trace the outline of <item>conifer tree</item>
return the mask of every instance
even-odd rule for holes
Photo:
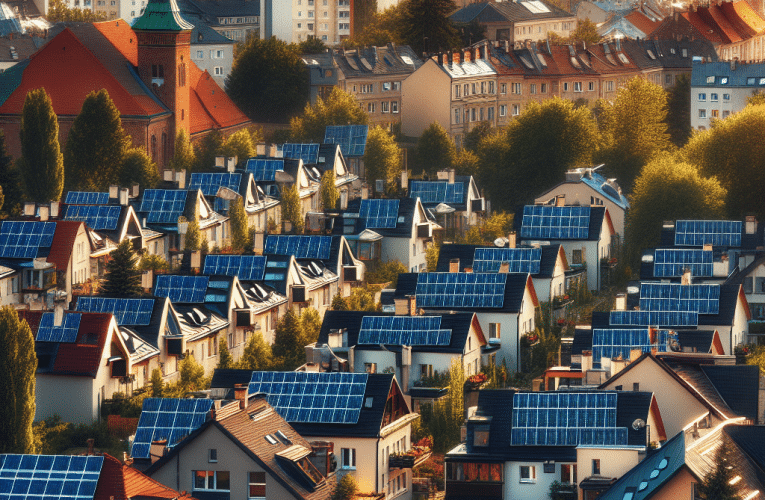
[[[241,358],[238,364],[238,368],[243,369],[257,371],[263,371],[271,369],[273,362],[273,355],[271,347],[264,339],[260,331],[255,331],[248,341]]]
[[[111,253],[111,260],[108,262],[105,277],[103,288],[103,293],[108,296],[115,297],[134,297],[142,294],[141,279],[141,274],[137,267],[138,258],[133,251],[131,242],[126,239],[121,242],[117,249]]]
[[[0,188],[2,188],[3,200],[2,206],[4,214],[9,215],[19,213],[23,199],[22,183],[18,169],[11,156],[7,154],[7,149],[4,135],[4,131],[0,130]]]
[[[242,197],[238,197],[232,201],[229,207],[229,216],[232,240],[232,247],[234,251],[240,252],[253,249],[249,243],[249,234],[247,220],[247,215],[244,208]]]
[[[281,200],[282,210],[282,220],[292,222],[293,232],[298,234],[302,233],[305,225],[303,218],[301,207],[301,202],[297,186],[293,184],[294,185],[286,186],[282,189],[282,196]]]
[[[188,134],[183,128],[180,128],[176,137],[174,151],[174,155],[169,164],[170,168],[176,171],[185,170],[189,173],[193,168],[196,161],[196,156]]]
[[[189,221],[185,238],[185,244],[184,249],[186,250],[193,251],[200,250],[202,243],[202,238],[198,223],[195,217],[193,220]]]
[[[157,167],[143,148],[131,148],[125,152],[122,163],[120,167],[118,181],[119,185],[127,187],[138,184],[142,190],[156,187],[160,180]]]
[[[20,134],[20,138],[22,154],[19,164],[19,168],[23,177],[27,196],[33,201],[42,203],[61,199],[64,181],[64,164],[58,138],[59,129],[57,119],[50,98],[43,88],[30,91],[26,96],[22,111]]]
[[[151,387],[151,396],[157,398],[158,398],[163,396],[164,385],[161,372],[159,368],[155,368],[152,372],[150,381]]]
[[[227,340],[225,335],[222,335],[219,342],[219,359],[218,363],[217,368],[222,369],[228,369],[233,367],[234,363],[233,358],[229,350]]]
[[[337,203],[339,199],[339,191],[336,186],[336,179],[334,170],[331,168],[324,172],[321,178],[320,191],[321,204],[324,210],[337,208]]]
[[[698,492],[703,499],[710,500],[741,500],[739,493],[741,486],[738,482],[730,483],[735,475],[735,467],[742,465],[736,463],[732,460],[731,447],[723,441],[717,450],[714,465],[714,469],[707,474],[698,486]]]

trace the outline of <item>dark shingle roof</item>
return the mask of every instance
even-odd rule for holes
[[[455,258],[459,258],[459,272],[464,272],[465,267],[472,267],[475,249],[480,248],[495,248],[490,246],[476,245],[447,244],[441,246],[437,265],[436,272],[449,272],[450,261]],[[540,266],[540,272],[531,276],[534,278],[552,277],[554,272],[560,247],[559,244],[541,246],[542,256]]]
[[[724,427],[724,432],[728,434],[733,440],[749,457],[762,471],[765,471],[765,426],[761,425],[728,425]]]
[[[759,367],[755,365],[713,365],[711,366],[701,366],[701,370],[706,376],[731,409],[738,414],[756,422],[758,413],[759,379]]]
[[[412,73],[424,63],[408,45],[399,45],[389,44],[382,47],[367,47],[354,50],[347,50],[342,53],[334,52],[334,61],[347,78],[361,77],[373,75],[407,75]],[[405,61],[402,56],[406,57],[412,64]],[[368,68],[363,61],[369,63]]]
[[[457,23],[468,23],[475,20],[480,23],[513,22],[542,19],[550,19],[564,17],[574,17],[572,14],[548,2],[541,0],[542,3],[548,8],[549,12],[539,13],[535,13],[522,5],[525,2],[506,2],[496,3],[492,2],[471,4],[456,11],[450,17],[451,21]]]

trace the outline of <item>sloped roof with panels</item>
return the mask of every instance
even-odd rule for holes
[[[400,45],[388,44],[387,46],[375,47],[365,47],[354,50],[347,50],[342,53],[337,52],[333,53],[334,60],[338,68],[342,71],[346,78],[354,78],[375,75],[407,75],[412,73],[424,63],[408,45]],[[312,58],[313,56],[305,56]]]

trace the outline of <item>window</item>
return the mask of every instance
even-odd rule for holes
[[[493,121],[494,119],[494,111],[495,111],[494,107],[490,107],[488,108],[487,109],[487,120],[489,121]]]
[[[518,116],[520,113],[520,105],[518,104],[513,104],[512,107],[512,115],[514,116]]]
[[[614,87],[614,82],[612,81],[607,81],[606,84],[606,91],[613,91]]]
[[[388,101],[384,101],[382,102],[381,103],[381,112],[384,113],[389,113],[389,103]]]
[[[433,369],[432,365],[426,364],[421,364],[420,367],[420,372],[421,378],[428,378],[433,376]]]
[[[574,92],[582,92],[582,82],[574,82]]]
[[[230,491],[230,471],[192,471],[194,476],[194,490]]]
[[[636,392],[640,390],[639,383],[640,382],[636,382],[634,383],[633,384],[633,391]]]
[[[546,83],[542,83],[540,87],[540,93],[547,93],[547,85]]]
[[[454,124],[459,124],[460,122],[460,114],[461,114],[459,109],[455,109],[454,112]]]
[[[464,84],[463,89],[463,95],[466,97],[470,95],[469,92],[469,86],[468,84]]]
[[[718,94],[716,93],[711,93],[710,96],[710,101],[716,102],[720,99],[718,99]]]
[[[477,93],[476,87],[476,83],[472,83],[471,86],[471,94],[474,95]]]
[[[522,84],[520,83],[512,83],[511,86],[511,90],[512,94],[521,95],[522,93]]]
[[[248,472],[248,499],[251,500],[258,499],[258,500],[266,498],[266,477],[265,472]]]
[[[350,24],[348,23],[339,23],[338,29],[343,30],[349,30],[350,28]]]
[[[495,82],[493,81],[489,81],[489,93],[491,94],[495,94]]]
[[[224,74],[223,67],[219,66],[215,66],[217,67],[214,67],[214,75],[217,76],[223,76]]]
[[[314,11],[308,11],[308,16],[309,18],[313,18],[314,16]]]
[[[724,119],[728,117],[730,113],[730,111],[728,110],[723,110],[722,113],[722,118]]]
[[[481,94],[487,93],[486,92],[486,82],[484,81],[482,81],[480,85],[481,85]]]
[[[566,484],[577,484],[577,464],[561,464],[561,475],[560,482]]]
[[[505,117],[507,114],[507,106],[505,105],[500,105],[499,108],[499,116],[501,117]]]
[[[520,483],[534,483],[536,479],[535,472],[535,466],[520,466]]]
[[[374,113],[375,111],[375,103],[368,103],[368,113]]]
[[[730,101],[730,94],[724,93],[723,96],[723,101],[726,102]]]
[[[700,109],[699,108],[698,113],[699,118],[706,118],[706,109]]]
[[[322,41],[326,41],[328,40],[328,36],[326,35],[322,35],[321,37]],[[327,29],[327,25],[325,23],[324,27],[325,31]]]
[[[484,108],[480,108],[479,111],[479,121],[484,121]]]
[[[365,368],[365,373],[372,374],[376,373],[377,371],[377,364],[375,363],[366,363],[364,364]]]
[[[392,83],[392,89],[393,91],[397,91],[400,90],[400,86],[401,82],[399,81],[395,81],[393,82]]]
[[[500,93],[502,94],[506,94],[507,92],[507,85],[506,83],[502,83],[501,85],[500,83]]]
[[[600,463],[601,465],[600,459],[592,459],[592,475],[600,475],[601,470]]]
[[[563,85],[563,91],[566,92],[569,90],[569,86],[568,82],[564,82]]]
[[[312,23],[308,23],[307,25],[307,29],[312,31],[314,28],[314,24]]]
[[[728,81],[728,77],[720,77],[720,84],[723,85],[727,85]]]
[[[300,29],[302,28],[302,23],[297,23],[297,28]]]
[[[197,58],[199,59],[203,59],[204,55],[204,51],[203,50],[199,50],[198,52],[197,50]]]
[[[383,82],[381,86],[381,91],[385,92],[391,90],[391,82]]]
[[[706,79],[706,83],[710,84],[714,84],[715,80],[715,77],[713,76],[708,76]]]
[[[209,449],[208,452],[208,462],[213,463],[217,462],[217,449]]]
[[[582,250],[580,249],[573,249],[572,252],[572,264],[581,264],[583,263],[582,258]]]
[[[391,101],[391,112],[393,113],[397,113],[399,112],[398,103],[397,101]]]
[[[595,90],[594,86],[594,82],[590,81],[589,83],[588,81],[588,89],[589,91],[593,91]]]
[[[356,449],[352,448],[341,448],[341,468],[352,469],[356,469]]]
[[[529,89],[530,94],[536,94],[537,92],[537,85],[535,84],[530,84]]]
[[[714,109],[712,110],[711,111],[711,117],[714,118],[719,118],[719,110],[715,109]]]
[[[489,338],[492,339],[500,339],[501,337],[501,324],[499,323],[490,323],[489,326]]]
[[[472,108],[471,111],[471,121],[476,121],[476,108]]]

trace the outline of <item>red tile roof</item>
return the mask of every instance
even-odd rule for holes
[[[741,41],[743,38],[737,31],[724,12],[718,5],[711,5],[708,7],[700,7],[698,11],[701,16],[707,21],[707,24],[716,25],[717,30],[721,32],[724,39],[727,39],[729,43]]]
[[[111,42],[114,47],[134,66],[138,66],[137,37],[128,23],[120,19],[116,21],[108,21],[93,23],[93,26]]]
[[[223,90],[217,84],[207,71],[202,71],[192,62],[189,73],[191,85],[191,118],[190,133],[194,134],[212,128],[209,123],[214,123],[216,128],[226,128],[249,122],[249,120],[238,108]]]
[[[727,43],[727,40],[724,40],[722,34],[714,29],[700,16],[698,12],[685,12],[681,15],[688,20],[692,26],[698,30],[705,38],[714,43]]]
[[[120,500],[129,498],[126,494],[122,471],[123,466],[119,460],[107,454],[104,454],[104,460],[94,496],[94,500]]]
[[[128,498],[166,499],[185,498],[192,498],[185,494],[183,495],[176,491],[152,479],[141,472],[129,466],[122,466],[122,472],[124,479],[124,488]]]
[[[633,11],[624,18],[638,29],[648,36],[660,25],[660,21],[654,21],[652,20],[642,13],[637,11]]]
[[[104,462],[102,467],[93,500],[127,500],[139,498],[144,500],[175,499],[181,499],[194,500],[189,495],[180,493],[155,481],[139,471],[123,464],[117,459],[104,453]]]
[[[85,230],[83,221],[56,221],[56,228],[49,255],[46,260],[47,262],[55,264],[58,271],[66,271],[68,268],[76,237],[80,229]]]
[[[765,19],[747,2],[742,0],[726,4],[721,5],[730,19],[740,21],[741,29],[740,33],[747,33],[749,37],[765,32]],[[728,15],[729,10],[734,11]]]

